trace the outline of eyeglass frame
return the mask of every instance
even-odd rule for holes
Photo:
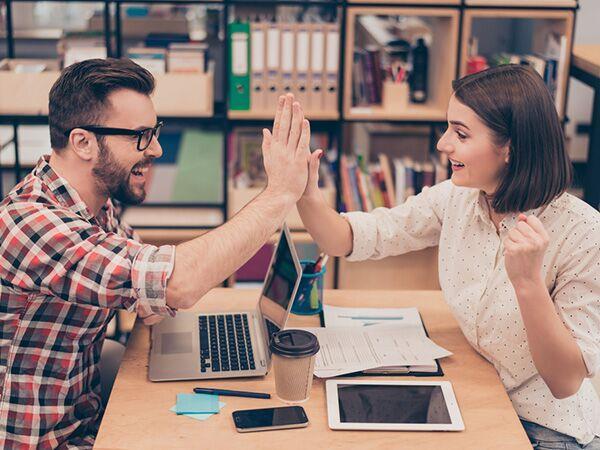
[[[106,127],[91,125],[80,126],[72,128],[64,133],[65,137],[69,137],[71,132],[75,129],[79,128],[100,135],[115,135],[136,136],[138,137],[137,144],[137,151],[145,151],[150,145],[154,137],[158,138],[160,134],[160,131],[165,122],[159,121],[154,127],[137,130],[118,128]],[[141,148],[141,141],[144,134],[150,130],[152,130],[152,135],[148,141],[147,145],[143,148]]]

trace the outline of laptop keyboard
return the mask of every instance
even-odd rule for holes
[[[269,320],[265,320],[267,327],[269,338],[269,343],[273,334],[280,331],[280,328],[273,323]]]
[[[226,314],[220,315],[199,316],[200,356],[201,372],[206,372],[210,369],[214,372],[220,372],[254,370],[256,368],[249,329],[247,314]]]

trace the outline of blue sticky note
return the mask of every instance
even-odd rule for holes
[[[178,414],[197,413],[215,413],[219,411],[219,405],[218,396],[216,395],[188,393],[177,394],[176,413]]]
[[[211,413],[196,413],[194,414],[181,414],[181,415],[197,420],[203,421],[208,419],[209,418],[215,414]],[[219,402],[219,409],[221,409],[225,406],[225,402]],[[169,410],[176,413],[176,406],[174,406]]]

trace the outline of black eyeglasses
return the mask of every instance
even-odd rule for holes
[[[121,135],[136,136],[138,137],[137,146],[137,150],[143,151],[149,147],[153,137],[159,137],[163,122],[156,123],[155,127],[138,130],[93,126],[92,125],[75,127],[63,133],[68,137],[74,129],[79,128],[101,135]]]

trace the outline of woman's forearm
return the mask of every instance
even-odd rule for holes
[[[298,201],[297,206],[299,213],[306,228],[322,251],[331,256],[345,256],[351,253],[353,245],[353,238],[350,224],[338,213],[330,207],[329,207],[320,193],[312,197],[303,197]]]
[[[553,394],[557,398],[564,398],[575,394],[588,373],[580,349],[572,335],[562,322],[555,309],[551,298],[543,280],[539,279],[520,285],[514,286],[525,327],[529,346],[535,366]]]

